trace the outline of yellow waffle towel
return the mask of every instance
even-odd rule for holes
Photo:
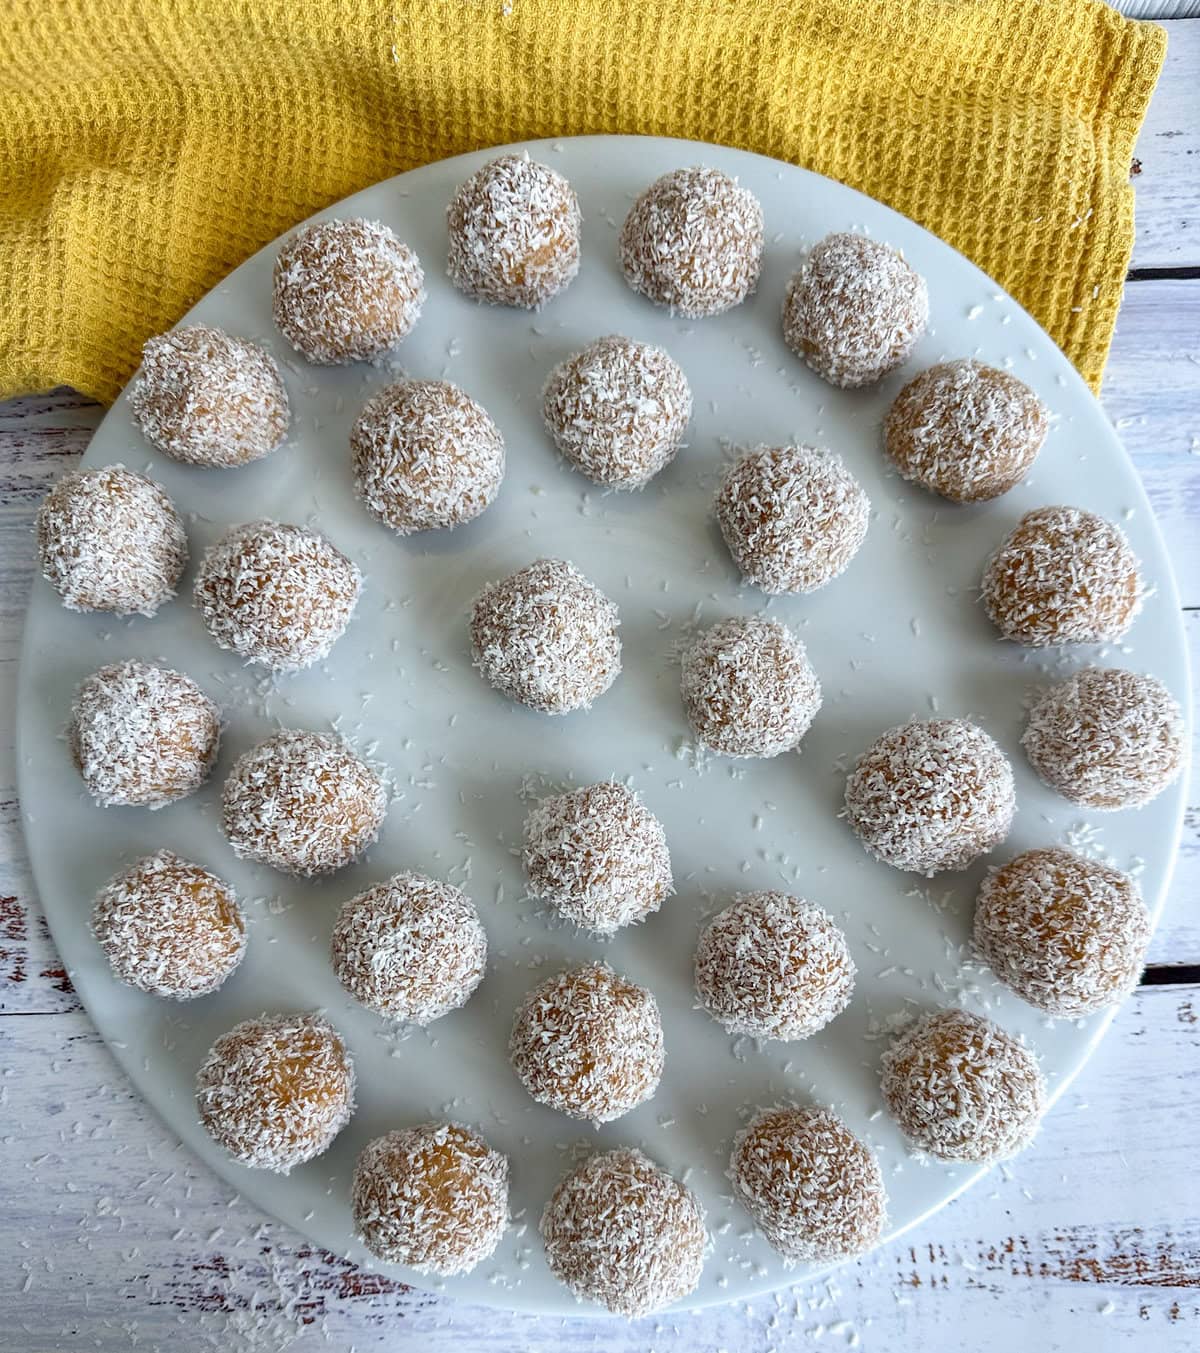
[[[604,132],[670,135],[743,147],[797,163],[858,188],[910,216],[972,258],[1037,317],[1095,388],[1100,381],[1132,245],[1131,150],[1165,54],[1162,29],[1125,20],[1095,0],[295,0],[9,0],[0,32],[0,396],[66,383],[109,402],[134,370],[144,338],[165,328],[244,257],[314,211],[378,179],[465,150],[530,138]]]

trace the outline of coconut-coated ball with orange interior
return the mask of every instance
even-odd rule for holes
[[[902,477],[954,502],[967,503],[990,500],[1013,489],[1027,474],[1039,452],[1048,428],[1048,412],[1033,390],[1013,375],[972,359],[959,359],[932,366],[912,379],[898,394],[884,420],[884,449]]]
[[[385,1262],[403,1264],[420,1273],[449,1277],[469,1272],[495,1252],[508,1223],[509,1164],[505,1156],[493,1149],[477,1131],[453,1122],[430,1122],[394,1130],[370,1141],[359,1155],[353,1178],[351,1200],[355,1228],[370,1252]]]
[[[117,978],[149,994],[185,1001],[217,990],[241,962],[246,946],[245,918],[232,889],[213,873],[164,849],[141,859],[111,879],[98,893],[93,904],[92,931]]]
[[[214,1140],[235,1159],[249,1167],[283,1174],[323,1153],[349,1121],[354,1107],[355,1071],[344,1041],[327,1019],[317,1014],[278,1014],[242,1021],[215,1041],[197,1075],[196,1098],[201,1124]]]
[[[315,364],[339,364],[376,359],[400,344],[416,324],[426,297],[423,271],[416,253],[381,222],[355,218],[318,221],[301,226],[280,248],[275,264],[273,286],[273,315],[280,332],[303,357]]]
[[[69,610],[113,612],[118,615],[152,615],[173,596],[188,559],[187,539],[180,516],[170,497],[157,483],[120,465],[71,471],[63,475],[45,496],[38,511],[35,530],[42,574]]]
[[[289,427],[289,401],[279,366],[266,348],[211,326],[195,324],[183,326],[148,340],[143,348],[141,368],[130,388],[130,409],[144,436],[156,449],[183,463],[206,468],[237,467],[270,455],[283,442]]]
[[[1127,996],[1139,981],[1151,932],[1150,915],[1132,876],[1059,846],[1028,850],[987,875],[978,893],[974,922],[975,949],[999,979],[1032,1005],[1057,1018],[1078,1018],[1102,1009]]]
[[[657,1003],[650,991],[620,976],[605,963],[590,963],[550,976],[527,994],[515,1016],[508,1049],[514,1071],[535,1100],[572,1117],[602,1124],[619,1117],[655,1094],[664,1064],[663,1032]]]

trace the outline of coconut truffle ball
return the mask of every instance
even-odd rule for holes
[[[834,1261],[859,1255],[878,1243],[886,1222],[886,1193],[876,1156],[833,1112],[813,1108],[782,1106],[760,1112],[735,1138],[729,1170],[734,1192],[771,1245],[787,1263]]]
[[[236,855],[304,878],[330,873],[348,864],[375,841],[387,809],[388,794],[376,773],[333,736],[284,729],[245,753],[236,761],[224,786],[222,801],[222,828]]]
[[[791,278],[786,291],[782,315],[784,338],[790,349],[831,385],[853,389],[875,383],[908,359],[927,325],[929,304],[926,282],[893,248],[860,235],[835,232],[814,246],[804,266]]]
[[[532,894],[549,902],[563,917],[599,935],[611,935],[619,928],[643,920],[673,891],[671,864],[663,826],[627,786],[610,780],[544,799],[531,812],[525,822],[523,860]]]
[[[508,1222],[508,1160],[475,1132],[461,1125],[443,1122],[422,1124],[388,1133],[369,1142],[358,1158],[352,1185],[352,1208],[356,1230],[371,1253],[386,1262],[406,1265],[418,1272],[448,1277],[468,1272],[494,1253]]]
[[[369,361],[397,346],[415,326],[426,297],[423,272],[416,254],[384,224],[361,219],[333,220],[304,225],[282,245],[274,268],[273,315],[280,332],[305,359],[316,364],[341,364],[358,360]]]
[[[143,348],[141,369],[130,390],[130,408],[145,437],[156,449],[181,462],[204,467],[234,467],[262,458],[276,449],[287,435],[290,406],[280,370],[272,356],[261,346],[206,325],[189,325],[150,339]]]
[[[150,994],[182,1000],[203,996],[219,988],[238,965],[245,952],[246,940],[244,916],[231,889],[214,874],[165,850],[141,859],[108,882],[95,898],[91,929],[117,977],[125,983]]]
[[[685,434],[692,412],[692,394],[683,371],[663,349],[622,337],[603,337],[553,368],[543,394],[544,421],[562,456],[595,483],[618,489],[641,489],[673,460]]]
[[[1039,452],[1047,430],[1047,411],[1032,390],[1014,376],[971,359],[961,359],[932,366],[903,387],[886,416],[884,427],[885,449],[902,477],[957,503],[989,500],[1009,491],[1025,477]]]
[[[846,817],[868,851],[887,865],[929,876],[948,870],[961,870],[1006,838],[1016,809],[1012,769],[997,743],[981,729],[962,718],[916,721],[887,730],[858,760],[846,783]]]
[[[207,779],[217,755],[220,732],[220,713],[216,706],[190,678],[179,672],[131,660],[103,667],[84,680],[76,693],[67,738],[74,761],[89,792],[103,806],[128,805],[158,808],[192,793]]]
[[[658,178],[634,203],[619,234],[619,258],[628,285],[655,303],[690,318],[717,315],[742,302],[758,283],[763,249],[763,212],[756,197],[720,171],[702,166],[673,171]]]
[[[597,697],[607,691],[621,670],[621,644],[616,632],[619,622],[617,606],[569,562],[543,558],[502,580],[488,584],[473,604],[471,619],[472,661],[488,682],[511,699],[544,713],[559,714],[590,706]]]
[[[1046,784],[1071,801],[1101,811],[1143,806],[1159,795],[1179,774],[1185,759],[1184,725],[1180,706],[1157,678],[1124,670],[1091,667],[1044,691],[1031,707],[1022,744],[1032,767]]]
[[[356,491],[372,515],[402,535],[424,530],[453,527],[479,516],[497,496],[504,474],[505,450],[501,434],[487,412],[453,383],[435,380],[405,380],[385,387],[367,403],[350,433]]]
[[[1078,643],[1112,642],[1123,636],[1141,607],[1143,594],[1138,562],[1120,528],[1095,514],[1075,508],[1048,505],[1026,513],[987,563],[982,582],[982,600],[989,616],[1006,639],[1033,647]]]
[[[1151,932],[1150,916],[1132,877],[1064,848],[1030,849],[988,875],[979,891],[973,931],[976,949],[998,978],[1024,999],[1055,1017],[1074,1018],[1095,1012],[1131,993],[1139,979]]]
[[[205,552],[194,585],[194,599],[209,633],[218,646],[278,672],[296,671],[327,657],[352,616],[362,588],[362,576],[357,566],[319,532],[265,520],[236,526]]]
[[[699,743],[715,752],[738,757],[773,757],[798,745],[821,707],[821,688],[800,640],[782,623],[757,617],[735,617],[716,623],[685,650],[682,661],[681,690],[687,718]]]
[[[882,1056],[882,1091],[887,1107],[914,1149],[946,1161],[987,1164],[1013,1156],[1032,1141],[1045,1106],[1046,1086],[1035,1056],[993,1022],[955,1007],[929,1013],[902,1034]]]
[[[868,497],[837,456],[809,446],[764,447],[747,452],[728,469],[716,499],[716,518],[734,561],[747,581],[771,594],[808,593],[826,584],[846,569],[867,535],[870,507]]]
[[[535,1100],[572,1117],[599,1123],[614,1120],[655,1094],[664,1064],[663,1034],[657,1005],[651,992],[621,977],[604,963],[593,963],[555,974],[528,993],[517,1011],[508,1048],[515,1073]]]
[[[694,964],[696,990],[705,1009],[731,1033],[763,1039],[796,1040],[810,1037],[843,1011],[850,1001],[856,971],[843,932],[826,912],[806,900],[779,892],[768,891],[741,895],[707,924],[699,939]]]
[[[287,1175],[291,1169],[325,1152],[350,1118],[354,1107],[354,1070],[344,1042],[330,1023],[320,1015],[271,1015],[241,1022],[215,1041],[197,1075],[197,1105],[202,1126],[230,1155],[247,1166]]]
[[[36,535],[42,573],[69,610],[151,615],[173,595],[188,558],[187,540],[179,513],[165,491],[150,479],[117,466],[68,472],[49,490],[37,513]]]
[[[698,1285],[708,1241],[703,1209],[691,1190],[635,1149],[619,1149],[593,1155],[561,1180],[546,1206],[540,1225],[550,1271],[580,1299],[597,1303],[613,1313],[632,1318],[651,1314],[690,1294]]]
[[[579,269],[581,217],[577,199],[567,180],[547,166],[518,155],[504,155],[483,166],[459,187],[447,208],[448,244],[447,272],[453,284],[471,298],[495,304],[536,309],[566,287]]]
[[[484,975],[487,953],[487,938],[474,904],[457,887],[406,871],[357,895],[342,906],[334,926],[331,950],[335,975],[352,997],[385,1017],[424,1026],[466,1003]]]

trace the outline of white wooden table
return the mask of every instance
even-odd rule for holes
[[[768,1353],[813,1341],[826,1348],[970,1350],[974,1353],[1143,1347],[1169,1353],[1200,1348],[1200,1174],[1194,1166],[1200,1095],[1200,805],[1190,811],[1172,893],[1140,988],[1119,1015],[1107,1040],[1024,1155],[908,1236],[818,1284],[689,1317],[630,1325],[594,1320],[535,1320],[467,1307],[394,1284],[319,1252],[236,1197],[171,1138],[115,1066],[74,994],[49,939],[32,889],[19,827],[12,740],[14,678],[33,567],[32,518],[47,486],[82,453],[103,411],[68,391],[0,404],[0,1349],[28,1353],[73,1350],[374,1350],[469,1353],[606,1348],[611,1353]],[[1170,21],[1167,66],[1137,150],[1138,240],[1103,400],[1141,473],[1175,561],[1196,670],[1200,667],[1200,18]]]

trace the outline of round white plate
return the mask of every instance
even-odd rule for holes
[[[388,365],[328,369],[305,365],[274,330],[269,312],[274,245],[249,260],[186,316],[262,341],[283,361],[294,414],[290,442],[265,462],[229,472],[185,468],[150,451],[121,396],[95,435],[84,462],[144,469],[168,489],[186,516],[193,561],[177,599],[150,621],[68,613],[40,580],[28,616],[20,689],[20,790],[30,855],[52,931],[83,1000],[121,1064],[173,1129],[238,1191],[331,1251],[367,1259],[352,1233],[347,1190],[357,1152],[375,1134],[442,1114],[473,1124],[511,1158],[513,1224],[495,1257],[447,1285],[393,1272],[468,1300],[561,1314],[581,1310],[546,1270],[536,1226],[545,1200],[577,1149],[636,1143],[700,1193],[715,1242],[691,1306],[749,1296],[795,1280],[728,1197],[724,1172],[731,1139],[746,1111],[782,1100],[831,1102],[879,1152],[890,1195],[891,1235],[914,1224],[974,1179],[971,1169],[913,1164],[882,1107],[876,1078],[883,1031],[904,1013],[962,999],[1030,1040],[1058,1093],[1087,1057],[1108,1019],[1052,1024],[967,964],[971,901],[984,866],[926,882],[870,860],[839,816],[846,766],[886,727],[936,712],[974,717],[1000,741],[1015,767],[1020,812],[998,860],[1037,844],[1090,841],[1123,868],[1138,867],[1150,906],[1161,905],[1177,840],[1184,794],[1178,784],[1146,810],[1089,818],[1038,783],[1019,751],[1023,700],[1043,678],[1097,660],[1156,672],[1182,701],[1187,687],[1185,651],[1169,564],[1140,485],[1101,410],[1062,353],[1016,304],[950,247],[881,205],[812,173],[740,151],[668,140],[598,137],[527,146],[572,181],[584,210],[584,262],[578,279],[539,314],[474,305],[445,279],[445,207],[456,186],[495,150],[431,165],[365,190],[322,215],[377,217],[418,250],[430,294],[419,324]],[[325,1008],[349,1042],[358,1068],[358,1112],[329,1152],[286,1178],[242,1168],[208,1141],[193,1112],[192,1077],[215,1036],[260,1011]],[[277,726],[338,730],[391,769],[397,794],[378,844],[354,868],[312,884],[236,861],[217,828],[219,789],[234,758]],[[211,644],[189,599],[195,560],[231,524],[264,516],[318,526],[363,567],[368,581],[355,619],[325,665],[271,682]],[[694,1005],[690,958],[703,919],[741,890],[784,887],[822,904],[844,925],[859,972],[853,1005],[819,1036],[793,1046],[734,1040]],[[656,993],[665,1025],[666,1072],[653,1100],[597,1132],[532,1103],[508,1066],[506,1044],[513,1010],[526,989],[562,965],[601,956]],[[466,528],[401,540],[370,519],[352,495],[347,440],[360,405],[400,370],[457,381],[492,413],[508,443],[508,475],[496,504]],[[984,559],[1023,511],[1042,503],[1078,504],[1122,522],[1155,589],[1121,651],[1086,649],[1039,657],[997,639],[975,598]],[[404,867],[455,881],[476,900],[491,939],[488,975],[467,1007],[405,1037],[350,1001],[332,976],[326,950],[335,910],[348,896]],[[772,600],[741,584],[709,515],[712,495],[731,444],[812,442],[841,452],[874,504],[868,539],[846,574],[813,596]],[[612,776],[629,778],[667,828],[678,892],[654,918],[603,943],[555,922],[525,897],[517,849],[531,795]],[[133,655],[188,671],[222,704],[227,721],[218,768],[202,793],[161,811],[97,808],[84,793],[61,736],[75,685],[97,666]],[[902,382],[931,361],[969,354],[1014,370],[1053,410],[1053,425],[1030,480],[1000,500],[971,509],[949,505],[899,481],[880,454],[880,418]],[[483,584],[543,555],[570,558],[621,607],[624,673],[591,711],[549,718],[505,702],[469,665],[466,614]],[[607,332],[661,343],[685,368],[696,406],[687,448],[644,493],[606,495],[563,465],[540,425],[540,388],[555,362]],[[227,877],[246,901],[252,922],[246,962],[219,993],[186,1005],[160,1002],[116,982],[87,930],[92,895],[139,854],[168,846]],[[763,202],[769,240],[758,294],[728,315],[693,323],[664,313],[626,288],[616,262],[616,230],[634,196],[660,173],[699,162],[736,174]],[[818,237],[850,228],[897,245],[929,282],[932,324],[910,364],[876,389],[842,394],[819,381],[781,343],[778,311],[787,278]],[[765,610],[800,630],[824,687],[824,706],[799,753],[751,763],[692,756],[672,651],[699,623]]]

